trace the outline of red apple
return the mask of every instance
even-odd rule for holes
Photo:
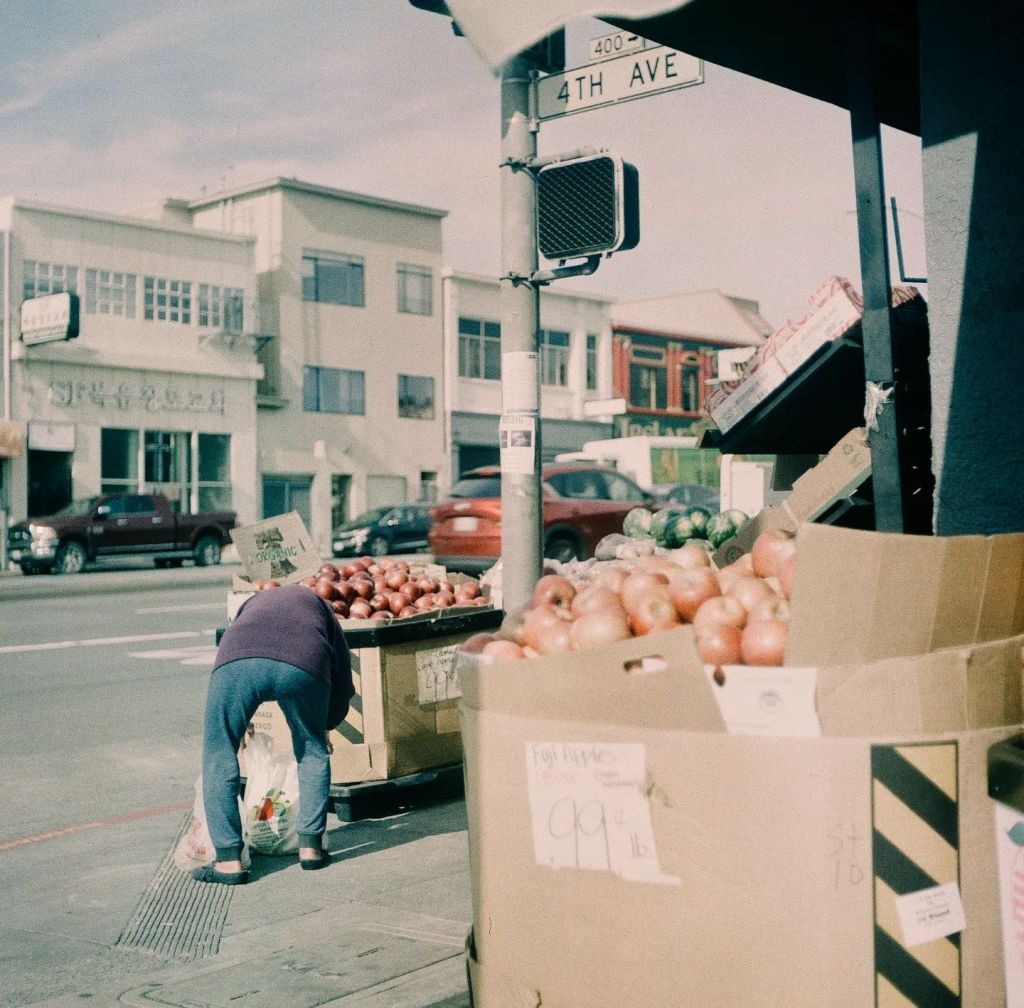
[[[679,626],[681,622],[675,607],[665,591],[655,591],[641,597],[629,611],[629,623],[634,635],[641,636]]]

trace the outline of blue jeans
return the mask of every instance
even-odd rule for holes
[[[328,685],[295,666],[273,659],[247,658],[227,663],[213,672],[208,689],[204,724],[202,777],[204,804],[210,835],[218,861],[239,860],[243,845],[238,799],[240,776],[237,754],[245,732],[258,706],[265,701],[277,701],[289,727],[298,767],[299,801],[299,846],[320,848],[326,828],[330,782],[329,754],[326,743],[326,724],[330,691]]]

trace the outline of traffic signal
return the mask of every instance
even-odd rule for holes
[[[635,248],[639,240],[639,195],[638,172],[634,166],[613,155],[599,154],[554,163],[541,168],[537,174],[537,232],[539,253],[547,259],[567,259]]]

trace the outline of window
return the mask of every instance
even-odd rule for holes
[[[316,302],[355,306],[364,306],[364,266],[362,258],[338,254],[304,252],[302,259],[302,288],[304,300]]]
[[[105,494],[136,493],[144,482],[143,489],[166,494],[175,510],[191,511],[193,503],[198,510],[229,510],[232,505],[232,489],[230,473],[230,435],[184,431],[141,431],[133,429],[105,428],[101,432],[101,492]],[[129,512],[154,511],[154,505],[149,494],[129,498]],[[196,453],[196,465],[193,473],[193,445]],[[141,463],[139,456],[140,439],[143,446]]]
[[[243,329],[243,312],[244,292],[240,289],[200,283],[198,297],[198,326],[203,327],[211,327],[234,333],[241,333]]]
[[[499,380],[501,376],[500,351],[500,324],[496,322],[460,317],[458,324],[459,339],[458,352],[458,372],[461,377]]]
[[[191,324],[192,295],[191,282],[152,277],[144,277],[144,319]]]
[[[700,385],[700,375],[701,371],[698,356],[694,354],[687,354],[679,367],[680,389],[680,407],[682,411],[690,413],[698,413],[701,408]]]
[[[433,419],[435,414],[434,407],[434,381],[433,377],[398,375],[398,416],[422,419]]]
[[[67,292],[77,293],[77,267],[68,265],[24,260],[24,275],[23,298],[27,300],[47,294]]]
[[[346,370],[324,367],[312,367],[308,366],[304,368],[303,385],[303,409],[308,412],[320,412],[365,415],[365,376],[363,371]]]
[[[598,341],[598,336],[594,334],[587,334],[586,339],[586,387],[587,391],[596,391],[598,387],[598,355],[597,351]]]
[[[128,514],[151,515],[156,513],[156,506],[153,497],[149,495],[133,495],[126,498],[126,510]]]
[[[644,500],[645,494],[635,483],[616,473],[605,472],[601,474],[606,486],[605,495],[607,499],[615,501],[639,501]]]
[[[198,433],[197,498],[198,510],[230,510],[232,505],[231,464],[231,438],[230,434]]]
[[[134,318],[136,314],[136,278],[134,274],[106,270],[86,269],[85,274],[85,312],[90,313]]]
[[[397,264],[397,310],[401,312],[428,316],[432,314],[432,271],[426,267],[404,264]]]
[[[650,366],[633,363],[630,367],[630,405],[644,409],[667,409],[667,392],[666,371],[664,367]]]
[[[541,329],[539,334],[540,364],[540,380],[542,385],[568,386],[568,364],[570,337],[568,332]]]
[[[138,488],[138,430],[105,428],[101,432],[101,479],[100,490],[102,494],[131,492]]]
[[[143,440],[143,477],[148,489],[166,495],[175,511],[186,509],[190,499],[192,437],[189,432],[145,430]]]
[[[278,476],[264,475],[262,484],[263,508],[263,517],[271,517],[297,510],[307,528],[311,526],[311,510],[310,506],[312,478],[304,476]]]

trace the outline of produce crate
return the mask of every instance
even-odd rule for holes
[[[328,735],[332,746],[331,782],[338,785],[388,780],[461,762],[462,746],[457,704],[460,691],[454,667],[458,646],[472,634],[497,627],[503,618],[502,610],[474,607],[424,619],[416,618],[356,629],[346,625],[345,636],[351,652],[355,692],[345,721]],[[275,752],[291,751],[290,733],[277,703],[262,703],[252,721],[253,729],[270,734]]]

